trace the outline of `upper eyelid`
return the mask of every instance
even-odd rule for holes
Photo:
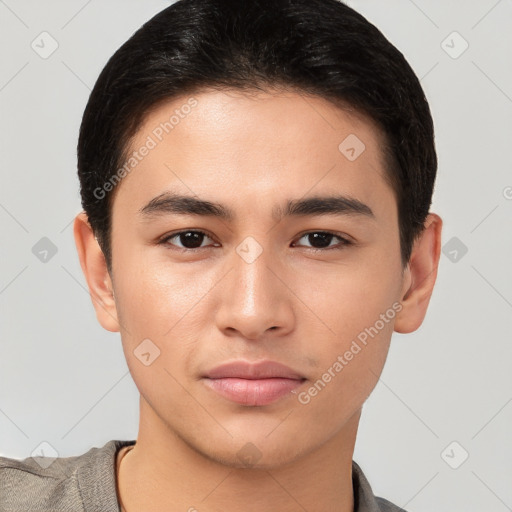
[[[215,239],[212,235],[208,233],[208,232],[201,229],[184,229],[186,230],[181,230],[173,233],[167,234],[160,238],[159,241],[163,241],[171,239],[181,234],[191,232],[204,234],[213,240]]]
[[[306,235],[313,233],[326,233],[338,237],[347,241],[351,241],[352,236],[351,238],[350,236],[343,233],[339,233],[335,231],[326,229],[316,229],[311,230],[307,230],[304,232],[298,234],[296,238],[301,238]]]

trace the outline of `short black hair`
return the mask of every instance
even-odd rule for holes
[[[131,141],[148,114],[165,100],[210,89],[268,90],[279,88],[319,96],[338,106],[348,106],[368,117],[381,128],[385,142],[382,148],[386,179],[394,191],[398,207],[401,258],[403,268],[408,264],[415,239],[421,234],[431,203],[437,168],[433,123],[428,103],[418,78],[400,51],[393,46],[375,26],[354,10],[338,0],[178,0],[145,23],[110,58],[98,78],[86,105],[80,129],[77,151],[82,206],[105,257],[109,273],[112,268],[111,235],[111,218],[115,179],[127,158]]]

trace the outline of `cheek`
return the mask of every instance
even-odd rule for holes
[[[329,337],[340,350],[347,341],[355,337],[366,328],[373,326],[380,316],[390,309],[398,297],[401,282],[397,277],[397,270],[386,264],[366,264],[362,262],[354,265],[320,268],[315,272],[298,272],[291,287],[303,304],[302,309],[307,317],[311,316],[311,322],[316,322],[318,334],[319,329]],[[380,330],[387,334],[391,333],[388,323],[383,327],[379,322]],[[388,314],[393,320],[395,311],[393,310]]]
[[[194,316],[193,311],[207,293],[214,287],[216,281],[213,271],[209,272],[193,264],[171,262],[162,250],[161,258],[150,258],[143,253],[132,255],[123,262],[116,277],[116,294],[119,298],[118,307],[120,313],[124,320],[123,324],[128,332],[161,338],[171,334],[172,330],[180,328],[179,322],[186,317],[188,323]]]
[[[362,309],[351,303],[339,308],[339,319],[336,324],[334,317],[331,324],[336,330],[336,336],[326,336],[321,339],[316,333],[314,358],[318,361],[317,370],[311,377],[309,385],[298,398],[298,402],[308,408],[314,416],[327,419],[331,417],[331,428],[335,429],[353,415],[367,399],[377,383],[386,360],[393,330],[393,321],[396,311],[391,306],[382,308],[366,303]],[[341,318],[346,314],[348,319]]]
[[[303,398],[303,402],[315,402],[320,414],[337,405],[340,414],[351,411],[363,402],[374,388],[386,360],[396,315],[401,306],[397,299],[398,282],[395,274],[382,266],[369,265],[358,268],[344,268],[321,279],[309,277],[297,281],[298,297],[306,297],[308,324],[306,330],[309,338],[314,341],[312,349],[319,365],[311,387]]]
[[[204,309],[208,306],[207,296],[219,279],[211,272],[199,271],[197,266],[145,259],[141,257],[120,267],[116,281],[116,298],[119,317],[122,325],[121,332],[124,353],[134,380],[145,398],[151,397],[156,401],[162,400],[169,396],[179,396],[180,387],[178,382],[183,382],[200,356],[197,340],[205,337],[202,333],[207,326],[205,321],[212,316]],[[143,363],[153,361],[147,366]]]
[[[186,272],[174,265],[139,260],[123,267],[123,272],[119,272],[116,287],[118,311],[122,324],[121,333],[124,353],[133,379],[142,397],[155,408],[159,404],[163,404],[170,415],[178,414],[186,399],[180,383],[184,383],[192,359],[197,358],[197,348],[195,341],[198,337],[196,317],[202,309],[198,305],[202,296],[207,292],[207,284],[201,285],[196,273]]]

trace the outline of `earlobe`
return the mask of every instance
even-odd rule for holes
[[[399,333],[409,333],[419,329],[425,317],[436,279],[441,249],[442,220],[437,214],[429,213],[425,222],[425,227],[419,238],[415,242],[407,269],[404,273],[404,282],[403,293],[401,302],[402,308],[395,321],[394,330]]]
[[[80,263],[83,272],[87,282],[90,294],[96,313],[97,318],[101,325],[107,330],[113,332],[119,332],[119,325],[116,306],[114,299],[113,284],[109,273],[107,267],[104,255],[95,237],[85,212],[81,212],[75,217],[74,226],[74,237]]]

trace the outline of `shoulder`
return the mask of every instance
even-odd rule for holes
[[[0,510],[18,511],[27,510],[58,510],[66,508],[75,511],[83,511],[77,476],[78,470],[87,454],[79,456],[62,458],[57,458],[45,467],[52,459],[46,457],[36,458],[30,457],[20,460],[0,456]]]
[[[354,494],[354,512],[408,512],[384,498],[375,496],[369,483],[360,466],[354,461],[352,461],[352,474]]]
[[[115,455],[120,447],[131,442],[111,440],[102,447],[94,447],[84,454],[70,457],[30,457],[20,460],[0,456],[0,508],[2,512],[53,511],[84,512],[94,488],[94,501],[106,506],[105,510],[118,511],[115,489]]]
[[[407,512],[406,510],[396,505],[385,499],[380,497],[376,497],[376,500],[379,506],[379,512]]]

